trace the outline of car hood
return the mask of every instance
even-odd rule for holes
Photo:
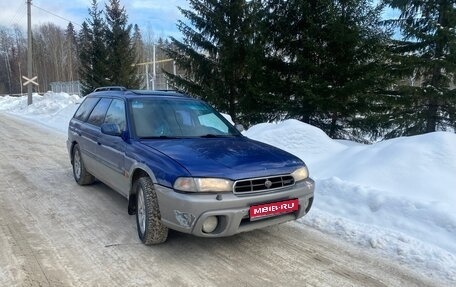
[[[303,162],[298,158],[291,154],[272,146],[243,137],[227,137],[223,138],[205,138],[183,139],[165,139],[143,140],[140,142],[149,147],[155,149],[176,161],[188,171],[193,177],[217,177],[228,178],[234,180],[245,178],[266,176],[280,174],[285,174],[293,172],[298,166],[302,166]]]

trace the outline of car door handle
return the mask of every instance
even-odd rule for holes
[[[101,146],[102,145],[101,142],[97,142],[97,144]]]

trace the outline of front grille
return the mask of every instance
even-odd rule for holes
[[[294,185],[294,178],[290,175],[278,175],[280,176],[275,176],[259,178],[255,178],[236,181],[234,185],[234,193],[241,194],[251,193],[258,192],[265,192],[290,186]]]

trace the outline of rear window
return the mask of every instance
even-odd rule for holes
[[[94,107],[97,103],[99,99],[100,98],[86,98],[81,104],[77,110],[74,116],[74,118],[82,121],[85,121],[88,117],[90,113]]]

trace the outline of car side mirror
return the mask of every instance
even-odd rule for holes
[[[105,123],[101,125],[101,131],[104,135],[105,134],[113,136],[121,136],[121,131],[119,125],[118,125],[114,123]]]
[[[246,131],[245,130],[242,124],[237,124],[236,123],[235,128],[240,132]]]

